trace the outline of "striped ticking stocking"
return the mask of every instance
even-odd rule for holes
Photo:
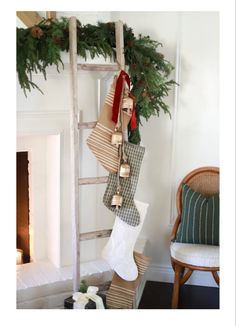
[[[115,129],[116,123],[112,119],[112,113],[113,103],[115,92],[116,80],[117,78],[115,77],[112,85],[109,92],[106,97],[104,105],[97,123],[95,127],[87,139],[87,144],[90,149],[105,169],[109,172],[113,173],[117,172],[118,168],[119,159],[118,152],[118,148],[111,144],[111,138],[113,133]],[[126,108],[127,99],[125,95],[122,101],[123,104],[121,106],[123,107],[122,112],[122,130],[125,132],[132,115],[132,110]]]
[[[134,259],[137,265],[139,273],[137,279],[134,281],[126,281],[121,278],[118,274],[114,273],[111,284],[106,296],[106,301],[108,309],[134,309],[135,305],[135,297],[137,293],[138,288],[142,280],[143,276],[149,265],[151,260],[150,257],[145,256],[142,254],[134,252]]]
[[[137,208],[134,202],[134,198],[138,181],[141,165],[145,151],[144,147],[127,142],[124,142],[124,146],[130,168],[130,176],[127,178],[120,178],[121,194],[123,198],[122,206],[117,209],[113,206],[111,206],[112,199],[117,190],[117,174],[110,173],[108,178],[108,182],[106,190],[104,194],[103,201],[104,205],[110,210],[114,212],[117,216],[125,222],[132,226],[137,226],[140,222],[140,216]]]

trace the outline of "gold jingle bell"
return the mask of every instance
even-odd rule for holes
[[[118,190],[117,192],[114,196],[113,194],[111,205],[111,206],[115,206],[116,210],[117,209],[122,206],[123,198],[120,194]]]
[[[118,131],[118,130],[116,127],[115,130],[112,135],[111,142],[112,145],[116,145],[117,146],[122,144],[123,139],[123,135],[121,131]]]
[[[130,165],[126,162],[125,162],[120,165],[120,169],[119,173],[120,177],[127,178],[130,176]]]

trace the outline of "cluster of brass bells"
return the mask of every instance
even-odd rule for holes
[[[119,177],[126,178],[130,177],[130,166],[127,162],[127,159],[124,152],[124,140],[121,126],[122,124],[122,119],[120,122],[121,114],[121,110],[127,114],[131,116],[132,115],[133,105],[133,99],[129,97],[127,92],[125,92],[125,96],[124,96],[120,106],[120,109],[119,120],[112,135],[111,142],[111,144],[116,146],[121,150],[122,148],[123,150],[123,157],[120,150],[120,156],[119,160],[123,162],[119,165],[119,170],[117,173],[117,190],[116,194],[114,194],[112,198],[111,205],[117,209],[121,207],[122,206],[123,198],[121,195],[121,190],[120,186]]]
[[[117,173],[117,177],[128,178],[130,175],[130,166],[125,160],[120,166],[120,168],[118,172]],[[120,191],[120,187],[119,185],[116,193],[116,194],[113,195],[112,199],[111,206],[115,207],[117,209],[121,207],[122,206],[123,198],[121,195]],[[119,180],[118,183],[119,184]]]
[[[111,206],[115,206],[116,210],[117,209],[122,206],[123,198],[121,195],[119,190],[116,191],[118,192],[114,195],[113,195],[112,199]]]

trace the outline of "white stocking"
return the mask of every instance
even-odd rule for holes
[[[132,226],[122,221],[117,215],[116,217],[112,232],[110,237],[102,252],[102,256],[109,264],[114,271],[123,279],[129,281],[134,281],[138,276],[138,270],[134,260],[133,253],[135,244],[138,236],[141,230],[147,211],[149,204],[134,200],[136,206],[140,215],[140,224],[137,226]]]

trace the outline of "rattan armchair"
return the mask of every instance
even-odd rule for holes
[[[184,177],[179,186],[177,192],[176,200],[177,210],[177,217],[171,233],[171,243],[170,248],[171,262],[175,273],[172,297],[172,308],[178,308],[179,294],[180,286],[186,282],[195,270],[212,272],[215,281],[219,286],[219,277],[217,272],[219,271],[219,247],[217,246],[180,243],[174,242],[181,221],[182,205],[182,185],[186,184],[194,190],[200,193],[206,197],[214,195],[219,192],[219,168],[215,167],[203,167],[194,170]]]

